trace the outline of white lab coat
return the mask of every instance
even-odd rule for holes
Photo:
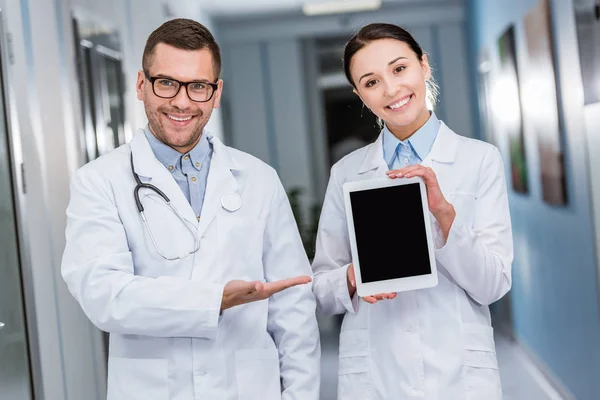
[[[383,158],[381,134],[376,142],[352,153],[333,166],[319,226],[313,270],[315,274],[314,287],[318,311],[327,314],[345,313],[340,336],[338,400],[379,400],[402,399],[453,400],[496,400],[502,398],[496,355],[488,305],[502,297],[511,287],[511,266],[513,254],[511,227],[502,159],[497,149],[489,144],[457,135],[442,123],[431,152],[421,163],[434,169],[444,196],[455,207],[456,217],[445,245],[439,226],[432,215],[439,283],[435,288],[398,293],[395,299],[369,304],[355,296],[350,300],[346,280],[346,270],[351,258],[342,188],[345,182],[384,177],[388,168]],[[410,258],[410,249],[405,249],[398,241],[398,260]],[[391,212],[406,212],[398,204],[384,204]],[[397,225],[398,230],[411,228]]]
[[[107,400],[296,400],[319,399],[320,351],[314,299],[310,284],[288,289],[266,300],[230,308],[219,314],[224,284],[233,279],[272,281],[294,276],[312,274],[286,194],[274,170],[254,157],[223,145],[217,138],[208,137],[214,147],[203,208],[199,223],[187,200],[168,170],[156,159],[143,133],[139,132],[130,143],[82,167],[72,181],[62,273],[69,289],[91,321],[99,328],[110,333]],[[179,261],[166,261],[154,249],[134,202],[133,192],[135,184],[130,165],[130,153],[133,153],[135,169],[142,181],[151,183],[164,192],[201,239],[200,251]],[[140,194],[148,221],[161,252],[178,255],[193,249],[193,237],[163,200],[149,190],[141,189]],[[244,201],[239,211],[230,212],[221,207],[221,195],[236,191]]]

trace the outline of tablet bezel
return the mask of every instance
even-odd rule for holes
[[[433,237],[431,229],[430,216],[427,200],[426,187],[421,177],[401,178],[389,178],[385,177],[366,180],[348,182],[344,183],[343,188],[345,206],[352,258],[356,280],[357,294],[361,297],[377,294],[398,292],[435,287],[438,283],[437,268],[435,258]],[[410,184],[418,183],[420,189],[422,204],[422,209],[430,263],[430,274],[385,280],[373,282],[363,283],[361,277],[357,246],[353,218],[350,195],[351,192],[361,191],[396,186]]]

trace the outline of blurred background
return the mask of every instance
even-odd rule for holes
[[[90,324],[60,277],[69,179],[78,167],[128,141],[147,122],[143,108],[136,98],[135,81],[147,35],[164,21],[181,16],[197,20],[211,28],[223,50],[224,106],[213,114],[208,129],[227,144],[253,154],[276,168],[289,194],[309,257],[314,251],[316,225],[331,165],[349,152],[374,140],[379,133],[374,116],[365,108],[344,79],[341,62],[344,44],[361,26],[371,22],[391,22],[409,29],[428,55],[441,93],[434,107],[437,116],[459,134],[495,143],[504,157],[514,233],[515,254],[512,292],[492,307],[505,399],[600,399],[600,311],[599,307],[600,223],[600,0],[345,0],[339,1],[287,0],[0,0],[0,400],[99,400],[105,398],[106,358],[104,334]],[[322,400],[334,400],[336,395],[339,317],[319,318],[323,343]]]

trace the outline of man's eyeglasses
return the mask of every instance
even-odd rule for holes
[[[151,77],[146,70],[143,72],[152,85],[153,91],[155,95],[161,98],[174,98],[179,92],[183,85],[186,89],[187,95],[193,102],[206,102],[210,100],[218,87],[218,83],[196,81],[188,82],[182,82],[174,79],[161,77]]]

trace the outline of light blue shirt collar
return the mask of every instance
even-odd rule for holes
[[[427,122],[405,141],[401,141],[391,133],[385,125],[382,132],[383,136],[383,151],[384,159],[389,166],[391,164],[397,148],[399,144],[408,144],[422,161],[430,152],[440,127],[440,122],[434,112],[432,112]]]
[[[165,144],[156,138],[150,131],[148,126],[145,127],[144,133],[157,159],[169,170],[181,168],[181,158],[185,155]],[[204,131],[199,141],[194,148],[187,153],[191,160],[192,165],[199,170],[207,159],[207,156],[210,152],[210,144]]]

